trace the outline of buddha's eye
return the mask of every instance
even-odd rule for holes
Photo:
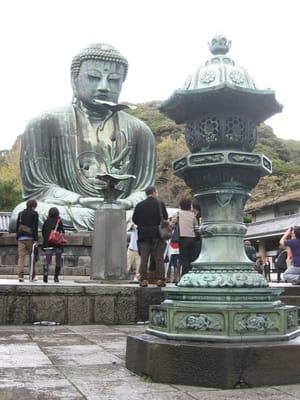
[[[89,79],[96,80],[97,80],[101,79],[101,75],[99,73],[89,72],[87,75]]]
[[[108,79],[111,80],[119,80],[121,79],[121,75],[118,73],[111,73],[110,75],[109,73]]]

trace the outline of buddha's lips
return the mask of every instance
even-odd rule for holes
[[[100,98],[95,98],[95,100],[94,101],[100,104],[104,104],[103,105],[115,107],[118,106],[118,103],[111,102],[99,99]]]
[[[121,110],[126,108],[135,109],[136,107],[137,106],[121,103],[116,103],[102,100],[98,99],[93,100],[97,103],[102,105],[110,109],[117,109]]]

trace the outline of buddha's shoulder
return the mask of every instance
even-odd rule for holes
[[[73,107],[70,103],[69,105],[62,106],[54,108],[44,111],[31,119],[28,123],[27,126],[31,126],[38,125],[44,122],[51,121],[58,121],[58,122],[66,120],[73,117],[74,113]]]
[[[140,130],[151,133],[151,131],[148,125],[138,118],[127,113],[128,112],[123,111],[119,111],[119,118],[120,120],[125,122],[132,127],[134,127]]]

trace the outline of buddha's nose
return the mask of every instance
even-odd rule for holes
[[[97,86],[97,90],[103,92],[109,92],[109,88],[108,83],[106,80],[102,79],[101,79],[98,84]]]

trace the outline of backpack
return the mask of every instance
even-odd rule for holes
[[[288,251],[284,250],[276,257],[274,264],[275,262],[275,268],[281,270],[286,270],[287,266],[286,259],[287,261],[287,252]]]

